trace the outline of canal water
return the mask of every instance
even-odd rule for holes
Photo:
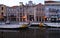
[[[13,30],[0,30],[0,38],[60,38],[60,28],[44,28],[46,27],[42,28],[37,28],[32,27],[25,29]]]

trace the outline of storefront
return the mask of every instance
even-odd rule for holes
[[[0,16],[0,22],[4,22],[4,16]]]
[[[57,22],[58,21],[58,17],[56,16],[52,17],[51,18],[51,22]]]

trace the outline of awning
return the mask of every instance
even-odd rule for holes
[[[21,17],[24,18],[28,18],[25,16]]]
[[[45,16],[43,16],[43,18],[48,18]]]

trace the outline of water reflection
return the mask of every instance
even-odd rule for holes
[[[0,30],[0,36],[4,38],[59,38],[60,36],[60,28],[44,28],[46,27],[42,28],[38,27],[40,28],[35,28],[37,29],[33,28],[24,29],[14,30]]]

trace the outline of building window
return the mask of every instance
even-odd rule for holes
[[[49,12],[56,12],[56,14],[59,10],[60,9],[49,8]]]
[[[3,12],[0,14],[3,15]]]
[[[1,7],[1,10],[3,10],[3,7]]]

